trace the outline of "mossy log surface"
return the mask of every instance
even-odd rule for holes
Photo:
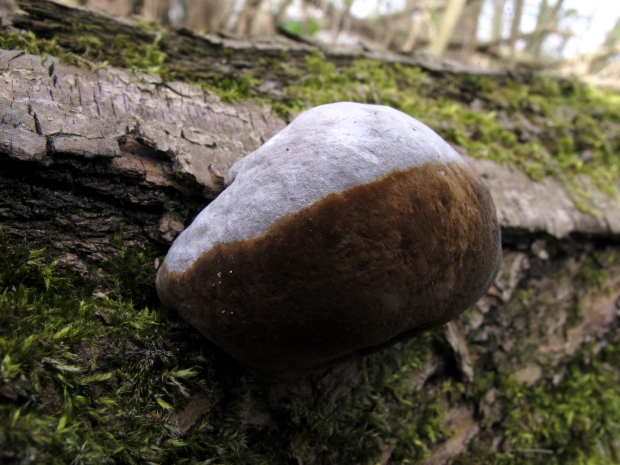
[[[180,82],[164,82],[159,76],[110,68],[96,71],[66,65],[51,56],[44,58],[15,51],[0,50],[2,132],[0,146],[5,156],[3,210],[5,232],[55,237],[57,248],[72,252],[91,253],[103,258],[95,244],[111,234],[116,223],[125,224],[124,233],[127,240],[148,240],[169,243],[207,203],[223,189],[223,176],[235,161],[254,150],[286,125],[286,121],[272,110],[270,106],[249,101],[226,103],[210,91]],[[524,174],[493,162],[470,157],[464,149],[456,146],[485,180],[493,195],[506,242],[528,241],[540,235],[562,240],[572,236],[612,241],[620,238],[620,202],[589,185],[590,197],[599,210],[598,216],[579,211],[561,184],[552,177],[541,183],[534,182]]]
[[[93,14],[92,10],[47,1],[29,0],[19,0],[15,3],[28,14],[18,14],[12,19],[16,27],[32,31],[42,38],[55,38],[59,44],[72,49],[80,48],[80,44],[76,37],[85,30],[83,25],[88,25],[87,34],[106,45],[130,37],[135,46],[150,46],[156,42],[167,55],[167,63],[179,76],[208,80],[216,76],[231,76],[238,77],[245,73],[250,72],[266,81],[278,82],[280,88],[287,84],[289,76],[273,65],[273,61],[284,61],[293,65],[302,65],[307,55],[321,50],[329,60],[340,66],[345,66],[362,57],[422,67],[427,70],[440,73],[467,72],[501,76],[508,76],[505,72],[492,71],[465,65],[456,61],[435,59],[426,56],[415,58],[360,46],[330,46],[315,44],[301,39],[293,40],[280,36],[250,40],[230,37],[212,36],[201,36],[184,29],[162,30],[147,25],[137,28],[134,23],[102,14]],[[277,92],[270,92],[271,97],[277,96]]]
[[[13,18],[13,26],[29,30],[60,48],[76,54],[75,29],[86,30],[102,43],[112,43],[118,33],[151,47],[156,40],[166,43],[165,71],[126,61],[117,65],[139,68],[133,71],[94,65],[106,52],[81,43],[87,66],[76,67],[52,55],[34,56],[19,50],[0,50],[0,246],[0,460],[16,464],[32,458],[39,463],[264,463],[328,464],[449,463],[611,463],[618,460],[620,431],[617,318],[620,289],[620,203],[614,197],[599,191],[588,177],[576,177],[596,215],[579,208],[561,176],[549,176],[541,184],[519,170],[469,156],[462,146],[453,142],[487,183],[496,202],[504,239],[504,260],[498,277],[486,296],[456,321],[439,330],[367,358],[351,362],[301,380],[268,380],[238,367],[183,322],[160,307],[152,288],[154,270],[172,240],[222,189],[222,177],[233,162],[260,146],[291,118],[278,106],[293,78],[272,60],[304,63],[317,47],[288,41],[270,45],[226,39],[200,38],[186,31],[160,32],[83,9],[45,1],[19,0],[24,13]],[[229,90],[187,83],[222,75],[240,79],[249,70],[262,79],[251,99],[238,88],[233,100]],[[336,67],[353,66],[360,54],[323,51]],[[401,66],[421,65],[400,56]],[[113,46],[108,57],[113,64],[118,50]],[[531,133],[545,129],[527,124]],[[499,72],[493,79],[511,80]]]

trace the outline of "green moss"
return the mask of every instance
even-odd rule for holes
[[[320,26],[314,18],[312,18],[302,21],[294,20],[290,20],[283,23],[282,27],[287,31],[291,33],[300,37],[312,38],[320,30]]]
[[[113,237],[113,244],[117,250],[117,258],[104,263],[103,268],[112,281],[110,295],[117,299],[131,302],[136,307],[157,304],[158,300],[154,291],[153,284],[155,280],[156,272],[154,265],[155,251],[147,245],[141,244],[134,247],[128,247],[123,243],[120,230]]]
[[[565,332],[572,328],[582,321],[583,321],[584,302],[583,303],[582,299],[569,308],[566,322],[565,327]]]
[[[117,256],[101,268],[105,298],[94,284],[77,283],[44,249],[28,242],[10,242],[0,229],[0,446],[4,459],[20,463],[28,460],[37,463],[180,463],[269,464],[288,463],[289,458],[315,456],[319,463],[350,463],[375,464],[386,444],[391,444],[400,463],[412,463],[427,455],[432,444],[445,437],[439,398],[461,388],[448,382],[419,394],[412,389],[414,378],[425,365],[433,334],[429,333],[362,360],[362,384],[336,407],[320,395],[314,396],[312,406],[297,401],[266,409],[271,421],[263,426],[248,423],[248,398],[261,399],[262,386],[248,383],[247,374],[182,321],[159,306],[153,296],[154,253],[147,247],[127,247],[116,235]],[[199,394],[207,398],[213,407],[185,436],[179,437],[171,415],[183,409],[189,397]]]
[[[93,297],[94,286],[76,282],[37,244],[11,243],[0,233],[0,446],[7,460],[58,463],[193,463],[210,459],[215,463],[285,463],[291,457],[317,456],[327,463],[375,463],[386,445],[394,446],[393,457],[399,463],[413,463],[426,456],[433,443],[445,439],[440,398],[463,389],[449,382],[418,394],[411,390],[413,376],[425,365],[432,333],[363,360],[363,383],[336,409],[320,397],[315,405],[294,404],[269,411],[272,422],[265,427],[247,423],[247,398],[261,396],[245,373],[182,321],[159,306],[153,288],[155,252],[144,246],[128,247],[116,236],[117,258],[102,266],[106,299]],[[582,210],[593,212],[577,175],[586,175],[607,192],[615,194],[614,182],[618,177],[620,97],[572,81],[535,77],[526,82],[456,74],[439,80],[417,68],[358,59],[352,66],[339,68],[315,53],[299,68],[283,53],[269,66],[296,83],[285,89],[285,100],[269,104],[285,118],[316,105],[345,100],[389,105],[422,120],[448,140],[466,148],[471,155],[517,166],[538,181],[552,174],[563,181]],[[557,386],[542,382],[530,389],[503,375],[493,375],[477,387],[482,394],[494,386],[500,389],[510,453],[478,451],[464,463],[609,463],[618,459],[614,446],[618,440],[618,406],[611,393],[617,384],[618,347],[612,347],[590,364],[574,361],[564,381]],[[84,34],[77,28],[71,45],[40,39],[33,34],[0,33],[0,47],[41,55],[52,54],[70,63],[86,66],[93,62],[160,73],[166,79],[172,76],[160,38],[144,46],[120,36],[109,45]],[[170,413],[182,409],[190,395],[206,395],[214,408],[182,439],[175,435]],[[248,74],[239,78],[219,77],[201,85],[227,101],[256,98],[251,89],[260,82]],[[617,259],[613,254],[596,254],[585,262],[577,278],[593,292],[609,289],[605,267]],[[519,310],[528,304],[532,290],[519,293]],[[577,304],[569,316],[569,325],[579,321],[581,308]],[[532,449],[552,450],[554,455],[535,453]]]
[[[161,48],[161,34],[155,36],[153,42],[145,44],[125,35],[118,35],[111,43],[104,43],[99,39],[78,27],[70,43],[61,44],[55,39],[45,39],[39,38],[31,31],[20,33],[10,32],[0,29],[0,49],[18,49],[30,54],[45,56],[52,55],[69,64],[77,66],[91,68],[94,64],[101,65],[109,65],[122,68],[134,69],[159,74],[166,78],[171,78],[173,74],[171,70],[164,66],[166,55]]]
[[[210,83],[200,82],[199,84],[202,89],[210,91],[221,97],[222,101],[231,103],[236,101],[249,99],[250,95],[250,91],[251,87],[260,84],[260,80],[254,78],[252,74],[248,72],[237,79],[233,79],[225,77],[221,80],[216,74]]]
[[[4,236],[0,236],[0,257],[5,270],[2,276],[0,301],[0,444],[4,459],[40,463],[122,463],[161,462],[185,447],[182,441],[169,439],[170,426],[167,422],[167,406],[182,399],[186,389],[198,390],[207,388],[205,381],[195,375],[208,373],[209,361],[198,351],[171,345],[165,336],[172,331],[185,331],[184,326],[169,320],[165,312],[144,307],[138,310],[121,298],[95,299],[92,286],[75,286],[70,277],[58,270],[58,261],[48,262],[42,249],[32,250],[29,244],[10,244]],[[134,268],[136,257],[124,252],[117,259],[118,268]],[[225,450],[222,455],[240,456],[237,452]]]
[[[363,383],[332,413],[328,404],[322,401],[310,408],[302,405],[292,405],[288,408],[275,412],[297,427],[291,428],[282,428],[280,423],[264,431],[274,449],[288,451],[289,455],[303,461],[309,456],[326,457],[318,463],[346,463],[375,464],[385,444],[394,444],[393,457],[401,463],[413,463],[429,455],[430,446],[445,437],[443,426],[443,412],[439,406],[439,398],[455,388],[453,384],[447,383],[425,394],[411,390],[413,377],[425,364],[431,335],[427,334],[411,342],[363,359]]]
[[[160,33],[151,44],[146,45],[137,43],[128,36],[117,35],[112,45],[115,57],[115,63],[110,63],[114,66],[128,68],[134,68],[152,73],[159,74],[168,79],[171,75],[169,71],[163,66],[167,55],[161,50],[159,46],[162,37]]]
[[[620,346],[616,345],[608,348],[598,357],[592,360],[575,361],[570,364],[564,380],[557,387],[543,381],[530,388],[515,383],[509,379],[502,380],[499,384],[503,397],[502,401],[509,414],[505,424],[505,434],[508,439],[510,451],[497,457],[499,464],[600,464],[617,463],[620,459],[620,399],[617,394],[617,387],[620,383],[620,376],[615,368],[619,360]],[[536,452],[541,450],[551,451],[551,454]]]
[[[598,251],[594,253],[589,257],[584,260],[577,276],[577,280],[584,284],[586,288],[589,292],[606,292],[610,293],[612,290],[609,282],[608,273],[609,267],[618,263],[619,257],[613,250],[606,250],[604,251]]]
[[[29,54],[40,55],[43,61],[47,55],[52,55],[69,64],[82,67],[89,67],[89,65],[83,58],[76,54],[68,52],[54,40],[46,40],[38,39],[35,34],[29,31],[22,33],[6,32],[0,28],[0,49],[13,50],[21,50]]]

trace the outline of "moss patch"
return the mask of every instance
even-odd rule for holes
[[[618,262],[618,258],[615,253],[610,251],[606,252],[598,252],[587,258],[583,263],[576,278],[586,287],[589,292],[603,291],[608,292],[612,291],[608,283],[607,268],[613,264]]]
[[[295,65],[295,61],[277,58],[257,58],[257,63],[266,75],[276,75],[289,84],[276,100],[259,96],[258,87],[261,81],[249,71],[237,77],[209,73],[209,79],[168,64],[164,30],[150,25],[135,29],[143,34],[137,39],[121,34],[105,42],[79,25],[73,25],[74,33],[61,44],[55,39],[40,39],[31,32],[19,33],[0,30],[0,49],[19,49],[38,55],[52,54],[71,64],[82,66],[107,65],[156,73],[166,80],[183,79],[215,93],[228,102],[250,99],[269,104],[282,116],[289,117],[313,106],[340,101],[351,101],[387,105],[398,109],[424,122],[449,141],[465,148],[473,156],[519,167],[533,179],[543,181],[546,176],[556,176],[563,182],[578,208],[593,215],[597,213],[580,179],[581,175],[591,179],[598,188],[611,195],[617,195],[616,181],[620,176],[620,95],[611,91],[596,89],[578,81],[539,76],[506,78],[455,74],[436,77],[415,67],[363,59],[358,60],[351,66],[337,67],[320,52],[308,55],[301,66]],[[235,51],[224,49],[224,56],[235,55]],[[184,54],[180,48],[175,53]]]
[[[374,463],[388,446],[405,463],[428,455],[430,446],[443,437],[442,414],[438,399],[455,388],[450,382],[418,393],[412,389],[414,376],[426,365],[432,333],[363,360],[361,385],[336,406],[320,395],[313,395],[311,406],[296,401],[266,408],[267,422],[252,421],[251,405],[266,405],[263,385],[251,381],[253,375],[241,369],[178,318],[153,303],[153,255],[145,248],[126,248],[117,238],[118,256],[104,267],[110,286],[104,294],[96,286],[76,283],[60,264],[34,243],[13,243],[0,233],[0,449],[5,463],[19,463],[29,460],[39,463],[172,463],[269,464],[288,463],[289,458],[312,459],[317,463]],[[208,411],[183,435],[173,418],[197,396],[207,399]]]
[[[500,427],[503,434],[501,452],[491,452],[491,445],[478,439],[470,445],[469,452],[456,460],[455,465],[473,465],[493,463],[501,465],[561,465],[568,464],[583,465],[620,463],[620,400],[618,393],[620,374],[617,368],[620,363],[620,344],[616,343],[607,347],[599,355],[594,355],[590,349],[585,349],[568,366],[563,380],[556,385],[549,381],[541,381],[531,387],[518,383],[511,376],[489,375],[489,384],[479,392],[486,392],[491,385],[499,389],[500,395],[496,403],[504,419]]]
[[[35,34],[29,31],[24,33],[19,33],[4,31],[0,29],[0,48],[7,50],[22,50],[26,53],[30,54],[39,55],[44,59],[48,55],[52,55],[57,57],[64,62],[71,65],[83,67],[88,66],[87,62],[77,54],[68,52],[55,41],[51,40],[38,39]]]
[[[231,103],[236,101],[249,99],[251,96],[251,87],[259,84],[260,80],[256,79],[250,72],[243,74],[239,79],[232,79],[227,77],[219,78],[216,74],[210,82],[200,81],[198,84],[203,90],[210,91],[216,94],[225,102]]]
[[[156,35],[150,44],[137,41],[126,35],[117,35],[114,40],[109,43],[105,43],[98,38],[78,28],[69,43],[61,43],[55,38],[49,39],[39,38],[32,31],[22,32],[16,32],[0,29],[0,48],[10,50],[18,49],[30,54],[39,55],[44,59],[48,55],[53,55],[65,63],[90,69],[102,66],[111,66],[129,69],[136,69],[141,71],[160,74],[164,79],[172,79],[173,73],[163,65],[167,54],[160,48],[161,35]]]

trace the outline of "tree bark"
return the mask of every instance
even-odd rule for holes
[[[427,71],[438,74],[467,72],[480,73],[491,76],[505,76],[506,72],[498,69],[483,70],[463,64],[452,63],[448,65],[422,57],[416,58],[373,50],[363,50],[358,47],[347,48],[324,45],[318,46],[280,38],[255,38],[250,41],[196,35],[184,30],[154,32],[133,26],[126,21],[105,15],[94,14],[90,10],[73,8],[68,5],[36,0],[19,0],[19,7],[27,13],[13,16],[13,22],[16,28],[33,31],[39,37],[55,40],[69,52],[80,46],[75,41],[75,24],[92,24],[87,33],[104,44],[114,42],[120,36],[131,37],[133,45],[152,46],[156,41],[160,48],[166,51],[166,65],[174,70],[179,79],[189,78],[209,82],[216,76],[220,79],[227,78],[235,80],[248,73],[273,83],[275,87],[263,90],[259,88],[253,90],[266,97],[276,99],[281,98],[280,90],[291,83],[290,76],[280,67],[273,67],[272,62],[281,61],[283,53],[293,66],[303,66],[309,53],[322,52],[326,59],[338,66],[348,66],[363,57],[414,66],[418,66]],[[263,60],[256,60],[256,49],[260,49]]]
[[[93,72],[66,66],[49,56],[43,63],[39,57],[1,50],[0,55],[0,111],[4,115],[0,133],[0,223],[4,231],[15,238],[39,238],[61,252],[61,259],[89,277],[87,270],[117,253],[110,240],[119,227],[126,244],[148,241],[162,250],[222,188],[221,177],[231,163],[254,149],[285,124],[266,108],[247,103],[225,104],[211,94],[181,83],[164,83],[156,78],[112,69]],[[504,237],[504,264],[491,290],[474,308],[445,328],[448,347],[432,351],[430,362],[411,389],[424,390],[452,378],[470,385],[487,371],[510,370],[523,382],[534,383],[544,374],[538,366],[553,367],[552,375],[562,376],[564,364],[585,341],[603,342],[614,336],[617,321],[615,301],[620,297],[620,265],[607,269],[610,290],[590,295],[579,283],[579,268],[601,245],[620,238],[619,202],[595,198],[604,209],[600,219],[578,212],[558,182],[549,178],[545,186],[491,162],[467,158],[468,163],[485,178],[497,206]],[[310,408],[320,401],[336,406],[362,383],[360,361],[354,361],[296,382],[257,384],[246,401],[265,416],[292,403]],[[432,464],[445,464],[463,451],[474,436],[491,443],[500,443],[503,431],[483,427],[487,413],[475,414],[475,399],[447,402],[448,429],[456,439],[433,448]],[[580,322],[567,332],[562,323],[576,303],[585,301]],[[530,348],[526,360],[515,365],[522,347]],[[520,293],[533,289],[526,307],[521,303]],[[566,252],[551,256],[548,251],[559,248]]]
[[[514,66],[516,58],[516,44],[519,37],[521,19],[523,12],[524,0],[514,0],[513,15],[511,23],[511,27],[509,43],[510,55],[510,65]]]
[[[331,27],[331,34],[332,42],[335,43],[343,29],[347,21],[350,16],[350,11],[353,4],[355,0],[344,0],[344,10],[336,9],[332,22]]]
[[[179,232],[223,189],[222,178],[231,164],[260,146],[287,123],[268,106],[249,102],[224,103],[215,95],[190,84],[164,81],[158,76],[112,68],[92,71],[63,64],[53,56],[31,56],[17,50],[0,50],[0,225],[13,238],[37,237],[61,253],[62,260],[79,270],[95,269],[116,253],[110,238],[120,226],[125,243],[149,242],[164,252]],[[605,267],[609,290],[589,291],[581,281],[580,270],[598,251],[620,251],[620,202],[592,189],[593,201],[602,212],[598,218],[579,211],[559,181],[550,177],[541,185],[521,173],[487,160],[476,160],[463,153],[465,159],[486,183],[495,202],[503,236],[504,259],[500,273],[486,295],[474,307],[444,328],[445,340],[430,347],[429,362],[407,389],[429,394],[445,382],[464,383],[463,394],[442,396],[450,438],[433,446],[428,464],[444,465],[463,452],[474,437],[496,450],[506,440],[503,423],[508,413],[497,410],[496,393],[474,397],[475,383],[489,374],[513,373],[519,381],[532,384],[566,376],[566,364],[586,342],[601,347],[616,336],[618,325],[616,302],[620,297],[620,264]],[[248,402],[254,415],[246,423],[268,429],[283,409],[315,409],[324,404],[327,417],[363,384],[362,362],[356,360],[304,379],[288,382],[253,381],[241,402]],[[17,19],[20,25],[59,32],[62,41],[63,21],[70,21],[85,11],[39,0],[20,4],[28,12]],[[205,44],[185,61],[170,55],[175,64],[207,73],[222,73],[219,63],[223,58],[232,59],[230,53],[217,55],[215,44],[189,36],[168,36],[168,44]],[[150,40],[127,23],[89,12],[89,23],[116,34],[121,28],[137,40]],[[272,49],[259,49],[236,40],[234,55],[251,62],[272,57]],[[299,464],[331,463],[319,444],[310,444],[308,455],[296,458]],[[300,60],[317,50],[290,44],[289,56]],[[583,305],[579,321],[571,325],[567,323],[576,305]],[[410,407],[414,416],[433,397],[421,396],[420,404]],[[389,463],[394,444],[385,443],[383,463]],[[203,57],[209,57],[196,69],[188,64]],[[345,60],[332,62],[350,64],[357,56],[353,54]],[[246,66],[261,74],[261,66],[250,63]],[[197,414],[188,429],[205,415]],[[391,409],[400,401],[390,397]],[[418,62],[402,61],[404,67]]]
[[[504,13],[506,2],[506,0],[493,0],[493,15],[492,26],[491,41],[496,41],[502,39],[502,30],[504,18]]]
[[[434,55],[440,57],[444,55],[450,39],[465,6],[467,0],[449,0],[446,10],[442,16],[438,33],[435,39],[431,43],[429,47],[429,52]]]
[[[253,20],[259,7],[260,7],[262,0],[246,0],[246,1],[237,21],[235,28],[235,34],[242,36],[247,35],[251,29]]]
[[[186,24],[188,28],[194,31],[201,32],[216,33],[220,28],[225,16],[224,5],[222,1],[218,0],[191,0],[187,3],[186,10]]]
[[[527,42],[525,51],[536,59],[540,58],[542,46],[549,33],[555,31],[560,20],[559,16],[564,0],[556,0],[555,4],[551,7],[548,5],[548,0],[544,0],[541,4],[538,16],[537,17],[537,23],[534,31],[530,38]]]
[[[452,41],[462,44],[459,56],[460,60],[467,62],[476,49],[477,41],[477,36],[479,21],[483,5],[485,0],[474,0],[467,3],[456,26],[452,37]]]
[[[600,71],[605,67],[608,62],[610,57],[618,53],[618,47],[620,44],[620,18],[619,18],[612,29],[607,35],[603,44],[596,54],[596,58],[592,59],[588,67],[589,73],[595,73]]]
[[[163,244],[172,240],[182,226],[222,190],[222,177],[235,160],[259,147],[268,138],[284,126],[284,121],[268,110],[252,104],[224,104],[214,95],[180,83],[165,84],[157,77],[151,75],[143,85],[136,76],[120,70],[101,70],[95,73],[65,66],[52,59],[42,63],[39,58],[0,50],[5,71],[21,66],[25,71],[2,85],[3,92],[11,84],[10,99],[2,99],[0,112],[8,118],[2,128],[2,141],[7,162],[4,177],[3,225],[6,232],[25,236],[51,229],[55,231],[53,242],[56,247],[77,254],[87,261],[99,261],[110,252],[105,239],[117,225],[122,225],[125,239],[132,241],[152,241]],[[17,103],[32,90],[24,79],[46,74],[50,76],[26,103]],[[30,198],[22,197],[24,190],[34,184],[38,185]],[[77,120],[72,116],[76,108],[82,116]],[[171,210],[164,206],[175,203],[180,207]],[[67,179],[67,168],[74,174]],[[62,215],[53,214],[59,207]],[[40,204],[34,210],[29,204]]]
[[[407,0],[404,8],[402,12],[397,15],[389,20],[388,21],[387,29],[381,42],[381,47],[388,49],[390,46],[396,34],[404,22],[407,21],[411,24],[411,17],[413,13],[416,0]]]

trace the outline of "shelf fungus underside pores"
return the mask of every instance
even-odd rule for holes
[[[367,354],[454,319],[486,293],[501,263],[501,238],[494,205],[486,186],[459,155],[432,130],[416,120],[390,107],[348,103],[325,104],[305,112],[260,148],[234,164],[225,179],[228,186],[174,242],[157,276],[157,289],[160,299],[243,365],[269,373],[308,373],[356,356]]]

